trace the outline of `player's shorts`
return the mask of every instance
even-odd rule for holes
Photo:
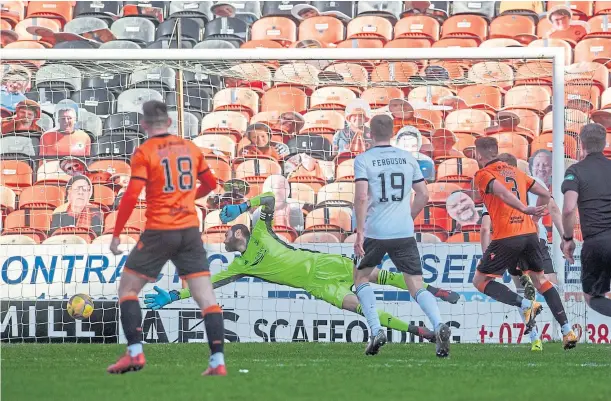
[[[611,242],[611,233],[604,233],[591,238],[586,239],[582,245],[581,256],[581,277],[583,292],[593,296],[603,296],[611,290],[611,249],[609,245]]]
[[[545,274],[555,274],[553,263],[546,240],[539,238],[541,248],[543,257],[543,263],[542,267]],[[510,274],[514,276],[518,276],[519,274],[518,270],[522,271],[526,270],[526,262],[521,258],[517,266],[518,267],[509,267],[508,270]]]
[[[506,270],[517,267],[520,262],[523,271],[527,271],[539,272],[543,271],[544,261],[544,251],[540,244],[538,234],[529,234],[494,240],[491,241],[483,256],[477,269],[481,273],[492,276],[502,276]]]
[[[124,270],[152,281],[156,280],[163,267],[168,261],[172,261],[180,277],[186,279],[202,275],[210,275],[206,252],[204,248],[200,233],[197,227],[176,230],[145,230],[140,237],[136,246],[130,253],[127,259]]]
[[[304,289],[315,297],[333,305],[340,309],[342,308],[343,301],[346,296],[353,294],[351,288],[353,284],[353,269],[354,263],[352,259],[340,255],[332,254],[324,254],[320,253],[314,266],[314,270],[309,283]]]
[[[364,243],[364,249],[365,255],[360,261],[358,265],[358,269],[369,268],[378,266],[382,261],[385,255],[388,254],[395,267],[400,271],[409,275],[422,275],[422,266],[416,240],[413,236],[408,238],[388,239],[379,239],[365,238]]]

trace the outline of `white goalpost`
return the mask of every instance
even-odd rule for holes
[[[346,96],[351,102],[372,87],[385,91],[376,104],[370,102],[370,114],[391,113],[398,125],[415,125],[421,132],[416,153],[434,152],[437,143],[432,133],[447,126],[448,117],[458,125],[488,124],[483,130],[464,131],[452,137],[457,146],[465,145],[459,140],[491,133],[484,129],[498,124],[498,112],[513,109],[502,104],[500,108],[459,106],[459,90],[476,85],[499,87],[503,96],[519,85],[549,87],[549,106],[536,112],[539,120],[551,112],[551,144],[540,145],[552,152],[552,190],[555,201],[562,210],[561,186],[565,169],[565,121],[573,112],[565,108],[566,61],[563,48],[516,47],[512,48],[333,49],[288,49],[192,50],[188,49],[140,50],[40,50],[0,49],[0,74],[18,66],[27,68],[40,110],[40,121],[50,119],[52,125],[37,130],[2,132],[0,151],[3,172],[1,186],[14,192],[14,208],[4,208],[0,250],[1,341],[86,342],[122,342],[116,294],[125,257],[110,254],[106,240],[126,172],[116,166],[126,166],[132,148],[145,139],[132,120],[143,102],[152,98],[172,102],[175,133],[193,140],[211,159],[220,160],[213,168],[228,186],[216,190],[220,198],[197,201],[201,216],[201,228],[213,274],[224,270],[236,255],[224,251],[221,237],[226,228],[216,224],[223,192],[239,192],[236,179],[249,184],[250,196],[263,189],[268,175],[284,175],[290,185],[286,208],[303,213],[298,222],[279,228],[281,236],[294,245],[328,253],[352,254],[350,221],[351,193],[329,196],[322,188],[344,191],[351,186],[349,174],[340,178],[340,162],[355,157],[333,150],[334,129],[344,129]],[[245,278],[215,290],[225,313],[226,338],[231,341],[362,341],[367,338],[365,319],[314,299],[305,291]],[[518,312],[477,292],[470,282],[481,253],[479,242],[446,242],[451,235],[462,232],[451,220],[451,229],[439,235],[438,224],[424,222],[419,244],[426,283],[461,293],[461,300],[455,305],[440,303],[442,317],[452,325],[454,342],[510,343],[523,342]],[[58,127],[57,111],[64,107],[76,109],[76,128],[88,133],[87,151],[71,145],[80,160],[109,174],[102,177],[91,175],[91,201],[101,209],[100,230],[65,229],[63,242],[50,240],[57,236],[53,215],[65,200],[23,204],[28,191],[10,178],[19,174],[32,174],[31,186],[58,186],[63,190],[70,176],[58,166],[71,155],[60,153],[61,144],[42,145],[42,136]],[[146,342],[205,341],[205,331],[195,303],[185,299],[158,311],[144,310],[143,330]],[[580,294],[579,266],[568,267],[559,248],[560,236],[554,228],[551,251],[571,324],[579,325],[582,341],[600,341],[603,319],[591,317]],[[251,143],[243,136],[246,126],[255,122],[277,123],[285,110],[307,116],[300,133],[272,127],[279,160],[254,162],[240,152]],[[431,326],[408,292],[387,286],[376,286],[379,307],[406,321]],[[77,293],[88,293],[97,305],[91,320],[73,321],[64,310],[67,298]],[[322,177],[306,178],[290,174],[291,158],[305,153],[319,167]],[[412,108],[408,118],[398,118],[389,108],[388,93],[397,88]],[[144,203],[125,234],[125,250],[132,248],[144,221]],[[155,285],[167,289],[179,289],[182,284],[169,263]],[[511,66],[512,76],[500,77],[501,68],[469,75],[475,64],[486,63]],[[548,340],[559,338],[548,308],[539,319]],[[320,87],[348,88],[348,95],[328,96],[311,108]],[[334,242],[308,242],[298,240],[303,234],[332,233]],[[28,229],[37,214],[45,214],[49,221],[46,233]],[[14,150],[21,138],[29,139],[42,150],[31,153]],[[412,63],[416,71],[406,81],[395,63]],[[451,175],[435,182],[452,183],[471,195],[466,180],[455,180]],[[283,109],[295,103],[296,93],[305,94],[305,109]],[[419,339],[393,331],[391,341],[413,342]],[[416,87],[425,88],[423,102],[408,94]],[[433,158],[438,176],[447,157]],[[530,133],[519,138],[528,138],[529,149],[540,133]],[[530,76],[519,77],[521,67],[532,65]],[[349,153],[363,151],[365,145],[351,143]],[[439,87],[451,95],[442,100],[436,94]],[[380,64],[385,66],[389,77],[378,77]],[[67,238],[71,236],[90,237],[85,243]],[[20,225],[14,223],[17,213],[25,215]],[[25,163],[32,169],[24,172],[15,168]],[[132,116],[116,122],[111,115]],[[267,92],[280,87],[271,101]],[[311,138],[306,145],[293,138]],[[389,260],[380,267],[395,268]],[[470,121],[479,118],[485,110],[485,121]],[[590,325],[596,335],[588,339]],[[446,210],[445,202],[434,207]],[[281,112],[269,108],[275,104]]]

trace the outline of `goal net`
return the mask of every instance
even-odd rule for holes
[[[519,168],[545,182],[561,204],[560,187],[565,167],[579,158],[577,135],[594,110],[601,108],[600,92],[609,85],[606,67],[598,63],[571,64],[561,49],[532,47],[476,49],[453,48],[400,51],[390,49],[348,49],[272,49],[200,51],[190,50],[111,50],[107,52],[51,50],[0,50],[2,83],[19,76],[27,82],[26,94],[2,115],[1,157],[2,233],[0,243],[2,341],[123,342],[116,293],[127,255],[114,256],[107,250],[122,192],[129,181],[129,157],[146,136],[139,123],[142,104],[149,99],[165,101],[172,113],[172,133],[188,138],[200,147],[220,183],[212,195],[197,201],[201,230],[213,275],[226,269],[238,255],[226,251],[222,243],[228,226],[220,222],[219,208],[271,190],[276,195],[275,231],[288,245],[352,257],[355,223],[353,208],[354,184],[353,159],[372,145],[367,121],[378,113],[393,116],[394,123],[393,145],[413,152],[430,190],[430,202],[414,222],[426,284],[460,294],[457,304],[439,301],[442,318],[452,326],[454,342],[513,343],[528,342],[518,310],[493,301],[473,288],[472,281],[480,257],[481,199],[471,186],[477,166],[474,156],[474,139],[483,136],[497,137],[501,152],[515,155]],[[311,296],[307,291],[266,282],[256,277],[243,277],[215,290],[224,312],[227,341],[310,341],[359,342],[368,338],[366,320]],[[558,238],[549,216],[543,219],[570,322],[577,325],[582,341],[606,342],[608,327],[601,316],[586,308],[581,292],[579,262],[569,267],[558,253]],[[197,307],[191,299],[173,303],[158,311],[144,309],[143,333],[145,342],[205,341],[205,330]],[[384,273],[375,288],[379,307],[408,323],[431,325],[407,291],[384,284]],[[146,202],[143,194],[121,237],[126,251],[134,247],[146,221]],[[73,320],[66,311],[67,300],[78,292],[91,295],[96,308],[89,320]],[[155,285],[168,290],[183,287],[171,263],[166,264]],[[558,330],[547,307],[537,321],[544,340],[558,339]],[[388,330],[392,342],[423,341],[409,334]],[[253,226],[259,217],[256,211],[233,222]],[[384,271],[397,272],[387,257],[379,267]],[[514,288],[508,274],[500,280]],[[148,284],[141,296],[155,291]]]

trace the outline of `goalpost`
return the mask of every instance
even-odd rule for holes
[[[129,158],[130,143],[140,141],[133,121],[119,122],[114,132],[106,115],[137,110],[139,104],[150,98],[168,99],[168,94],[175,94],[174,132],[192,139],[212,157],[231,159],[240,155],[224,153],[224,138],[231,138],[238,148],[250,144],[242,139],[247,123],[278,118],[270,115],[257,116],[263,109],[264,92],[274,87],[282,88],[273,104],[293,104],[294,88],[302,89],[311,103],[315,89],[325,86],[348,88],[358,95],[368,88],[399,88],[406,101],[412,88],[427,87],[424,101],[410,100],[413,109],[407,118],[394,117],[396,124],[415,125],[422,132],[418,144],[430,142],[433,130],[445,127],[443,121],[454,111],[477,109],[472,118],[480,118],[482,109],[487,111],[484,121],[461,120],[454,123],[475,126],[499,124],[495,108],[464,108],[455,96],[460,88],[478,84],[502,88],[503,97],[520,76],[499,76],[500,67],[480,76],[467,74],[474,64],[484,62],[509,65],[515,74],[519,67],[531,63],[530,86],[551,87],[551,106],[536,115],[543,119],[543,111],[552,113],[553,196],[562,209],[561,185],[565,166],[565,55],[561,48],[515,48],[355,49],[134,50],[0,50],[0,63],[6,72],[11,64],[30,68],[32,85],[60,106],[40,105],[54,125],[38,132],[2,132],[4,136],[40,139],[40,132],[59,126],[54,109],[77,106],[77,128],[90,135],[92,153],[78,155],[88,163]],[[113,257],[102,239],[93,239],[89,245],[76,244],[67,239],[64,244],[34,245],[18,241],[0,247],[2,341],[115,342],[124,340],[119,329],[116,290],[126,255]],[[226,338],[231,341],[363,341],[366,328],[363,318],[314,299],[303,291],[245,278],[215,291],[225,312]],[[419,244],[426,282],[463,294],[457,305],[440,304],[442,317],[452,325],[455,342],[522,342],[521,321],[514,309],[491,301],[474,289],[470,281],[481,252],[479,242],[452,243],[432,242],[430,235]],[[343,99],[327,97],[316,107],[334,115],[308,118],[303,132],[318,143],[298,144],[290,141],[290,133],[275,131],[272,140],[285,141],[274,146],[285,158],[279,163],[287,176],[287,159],[295,154],[312,153],[326,179],[322,182],[312,179],[318,187],[335,181],[337,169],[331,144],[333,120],[339,114],[343,125]],[[197,308],[190,300],[177,302],[160,311],[145,310],[143,329],[146,342],[204,341],[205,336]],[[586,332],[591,324],[598,339],[602,320],[591,321],[581,295],[577,269],[567,267],[558,246],[561,237],[554,229],[551,249],[570,320],[584,329],[580,341],[588,341]],[[379,306],[405,320],[430,325],[408,293],[388,286],[376,286]],[[197,202],[202,212],[202,228],[210,262],[213,274],[227,267],[235,255],[226,253],[221,243],[222,231],[214,231],[214,209],[204,202]],[[336,233],[339,241],[297,245],[324,252],[352,255],[352,243],[344,242],[351,232],[332,226],[333,211],[320,213],[319,231]],[[76,293],[88,293],[97,306],[90,321],[73,321],[65,311],[65,300]],[[24,161],[32,167],[36,186],[37,170],[66,156],[14,155],[5,141],[0,142],[1,161],[13,160]],[[113,163],[107,163],[111,177],[91,179],[98,190],[111,187],[113,200],[118,194],[120,177]],[[290,176],[292,199],[306,214],[316,208],[298,190],[310,191]],[[156,285],[173,290],[182,285],[168,264]],[[267,171],[259,167],[241,176],[254,188],[261,189]],[[98,152],[109,131],[123,137],[119,151]],[[14,205],[31,216],[56,207],[51,201],[23,208],[21,195]],[[547,338],[557,337],[548,309],[538,319]],[[345,206],[350,213],[349,193],[323,204],[330,209]],[[105,235],[115,205],[107,204],[103,210],[105,227],[91,238]],[[425,78],[407,80],[398,63],[414,63],[414,74]],[[42,182],[46,185],[65,186],[68,176],[57,170],[53,179]],[[308,230],[308,216],[300,226],[282,233],[285,239]],[[86,92],[90,98],[83,98],[86,80],[105,94],[104,102],[95,93]],[[388,98],[381,97],[370,113],[388,112]],[[457,136],[462,139],[491,133],[479,128]],[[444,239],[457,230],[453,221],[451,231],[440,236],[437,227],[422,229]],[[434,93],[440,87],[447,87],[452,95],[441,101]],[[136,238],[143,215],[137,215],[129,233]],[[249,87],[253,93],[230,91],[216,97],[224,88]],[[414,341],[413,337],[392,332],[391,341]],[[233,111],[212,122],[205,116],[218,111]],[[388,77],[378,77],[375,67],[387,63]],[[4,238],[23,232],[32,236],[25,228],[2,232]],[[55,66],[37,81],[36,69]],[[48,95],[65,89],[65,100]],[[531,143],[539,134],[522,131]],[[229,180],[239,173],[228,170],[222,173]],[[102,115],[95,118],[97,107],[106,102]],[[14,171],[4,165],[3,180]],[[440,67],[425,74],[426,65]],[[366,71],[364,79],[351,75],[362,71]],[[384,261],[383,268],[393,268],[391,261]],[[161,76],[170,68],[176,75]],[[148,285],[143,293],[150,293],[153,287]],[[496,132],[514,132],[506,127]],[[126,90],[137,89],[127,97]],[[441,159],[436,160],[438,175]],[[290,110],[302,114],[309,110]],[[11,210],[3,210],[4,218]]]

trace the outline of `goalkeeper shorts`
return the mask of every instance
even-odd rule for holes
[[[343,299],[349,295],[353,295],[351,288],[353,284],[353,260],[340,255],[328,254],[319,254],[317,258],[312,276],[306,290],[315,297],[342,309]]]

